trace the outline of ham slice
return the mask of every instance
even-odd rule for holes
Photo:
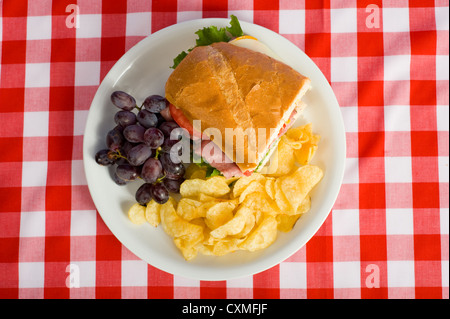
[[[210,140],[202,140],[200,147],[194,147],[194,151],[196,155],[200,156],[210,165],[218,170],[227,178],[235,177],[239,177],[243,176],[243,174],[237,165],[228,158],[221,150],[221,149]]]

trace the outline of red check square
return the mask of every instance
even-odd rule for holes
[[[437,40],[436,31],[410,31],[411,47],[411,55],[436,55],[436,42]]]
[[[439,193],[439,183],[412,183],[413,195],[413,208],[422,208],[426,209],[433,208],[440,208]]]
[[[49,110],[52,111],[65,111],[65,110],[69,111],[74,109],[74,86],[60,87],[55,87],[51,86],[49,94]]]
[[[71,186],[46,186],[46,192],[45,196],[46,200],[46,204],[45,209],[48,211],[56,211],[71,210]]]
[[[359,32],[357,36],[358,50],[358,56],[384,56],[384,51],[383,32]]]
[[[361,235],[360,237],[361,257],[361,261],[386,261],[387,257],[387,253],[386,246],[387,248],[386,239],[386,235]]]
[[[359,209],[382,209],[386,207],[386,202],[385,183],[361,183],[359,186]]]
[[[2,47],[1,64],[20,64],[25,63],[26,57],[26,41],[18,40],[13,41],[2,41]]]
[[[0,137],[0,149],[4,150],[7,149],[9,150],[6,152],[0,152],[0,162],[18,162],[22,161],[23,143],[23,138],[21,137]]]
[[[358,134],[359,156],[362,157],[383,157],[385,148],[384,146],[385,134],[384,132],[362,132]]]
[[[384,92],[383,81],[358,81],[358,106],[384,106]]]
[[[331,57],[331,37],[330,33],[317,33],[315,34],[305,34],[305,52],[311,57]]]
[[[3,3],[2,14],[3,17],[26,17],[27,15],[28,0],[19,0],[12,2],[13,1],[8,1]]]
[[[438,156],[438,147],[437,132],[433,131],[411,131],[411,156]]]
[[[60,39],[51,39],[51,62],[75,62],[75,56],[76,38],[64,38]]]
[[[45,259],[46,263],[53,262],[70,262],[70,236],[46,236],[45,245]]]
[[[329,9],[330,7],[330,0],[306,0],[305,3],[305,9]]]
[[[99,261],[116,260],[120,260],[121,258],[122,245],[117,239],[117,238],[112,235],[101,235],[96,237],[96,259]]]
[[[429,80],[410,80],[410,105],[435,105],[437,100],[436,95],[436,82]]]

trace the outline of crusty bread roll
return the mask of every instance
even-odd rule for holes
[[[185,57],[169,77],[165,87],[165,94],[168,101],[181,110],[191,123],[195,120],[201,120],[201,130],[212,128],[218,129],[223,137],[221,141],[214,136],[209,136],[222,150],[229,157],[238,165],[242,172],[254,170],[262,158],[284,124],[288,121],[291,114],[300,104],[300,100],[310,86],[310,80],[289,66],[264,54],[223,42],[205,46],[196,47]],[[227,129],[234,129],[236,140],[230,145],[225,139]],[[242,148],[235,142],[239,138],[244,138],[243,157]],[[245,134],[240,134],[239,129]]]

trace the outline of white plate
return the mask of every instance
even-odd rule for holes
[[[242,251],[220,257],[198,255],[194,260],[187,262],[161,227],[155,228],[148,224],[137,226],[128,221],[127,210],[135,201],[135,192],[141,183],[136,181],[124,187],[117,186],[112,180],[108,168],[100,166],[94,160],[95,153],[105,147],[105,138],[108,131],[114,127],[114,114],[119,110],[110,103],[110,96],[113,91],[122,90],[134,96],[139,104],[149,95],[154,94],[164,95],[164,85],[171,71],[172,60],[183,50],[187,50],[195,44],[197,30],[206,26],[214,25],[222,27],[229,25],[229,19],[200,19],[185,22],[163,29],[142,40],[127,52],[112,68],[98,88],[90,109],[85,130],[83,150],[85,171],[89,189],[96,207],[104,221],[111,231],[131,252],[151,265],[172,274],[202,280],[225,280],[254,274],[267,269],[283,261],[302,247],[314,235],[328,215],[337,197],[343,177],[346,151],[344,126],[338,103],[330,86],[323,74],[307,55],[284,37],[263,27],[241,21],[241,26],[245,34],[252,35],[267,45],[288,64],[311,79],[313,88],[306,95],[304,99],[308,106],[296,125],[312,122],[314,131],[321,135],[321,141],[313,162],[324,170],[324,178],[313,191],[311,210],[304,216],[300,218],[292,231],[288,233],[280,233],[275,242],[269,248],[253,253]]]

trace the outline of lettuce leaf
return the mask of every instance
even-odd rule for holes
[[[220,42],[226,42],[230,41],[232,37],[238,37],[244,35],[240,25],[239,21],[235,15],[231,15],[230,27],[219,28],[216,26],[204,27],[203,29],[199,29],[195,34],[197,34],[198,38],[194,47],[189,49],[188,52],[182,51],[173,61],[174,65],[170,68],[175,69],[178,65],[187,55],[191,51],[198,46],[204,46],[209,45],[213,43]]]

